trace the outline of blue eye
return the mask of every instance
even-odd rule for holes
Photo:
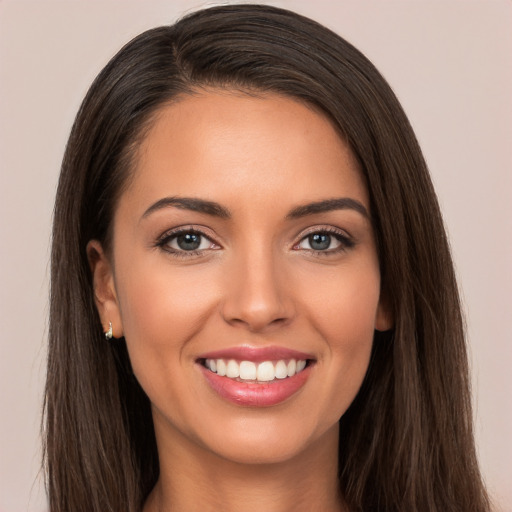
[[[202,233],[191,229],[172,232],[165,234],[160,240],[157,245],[171,253],[185,256],[186,255],[196,255],[209,249],[215,249],[219,247]]]
[[[351,247],[353,247],[354,243],[349,237],[337,231],[324,231],[319,231],[313,232],[304,237],[295,247],[297,249],[301,249],[309,251],[329,253],[334,253],[342,251]]]
[[[174,240],[179,249],[187,251],[196,250],[200,248],[202,239],[201,241],[202,236],[196,233],[186,233],[175,237]]]
[[[310,246],[313,250],[326,250],[330,248],[332,240],[331,236],[325,233],[315,233],[307,237],[308,242]]]

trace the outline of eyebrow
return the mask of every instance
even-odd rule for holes
[[[291,210],[287,215],[287,219],[295,219],[335,210],[345,210],[347,209],[354,210],[369,220],[369,215],[367,210],[363,204],[355,199],[343,197],[344,198],[334,198],[311,203],[299,206]]]
[[[144,213],[142,218],[145,218],[152,213],[165,208],[171,207],[198,212],[225,219],[231,218],[231,212],[226,208],[215,202],[197,198],[179,197],[174,196],[162,198],[149,207]],[[294,207],[285,217],[289,220],[296,219],[308,216],[331,211],[351,209],[359,213],[366,218],[369,218],[368,211],[362,203],[354,199],[345,197],[324,200]]]
[[[178,197],[166,197],[161,199],[149,207],[143,214],[142,219],[154,212],[166,208],[171,207],[198,212],[217,217],[224,218],[230,218],[231,214],[229,210],[215,202],[196,198]]]

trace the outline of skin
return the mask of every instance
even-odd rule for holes
[[[357,164],[347,145],[324,116],[297,101],[277,95],[250,96],[239,92],[212,90],[187,96],[161,109],[140,147],[133,179],[121,196],[115,213],[112,257],[107,257],[98,241],[88,243],[98,309],[106,331],[112,321],[114,337],[125,336],[134,372],[151,401],[161,468],[160,479],[145,505],[145,512],[178,510],[313,511],[344,510],[337,488],[338,421],[356,396],[368,367],[374,329],[387,330],[392,321],[380,299],[380,272],[370,218],[354,208],[342,208],[289,219],[289,212],[299,206],[335,198],[350,198],[370,210],[367,191]],[[315,361],[305,385],[291,398],[271,407],[242,407],[220,397],[209,387],[196,360],[202,353],[245,344],[256,347],[275,345],[313,354]],[[171,206],[146,211],[160,199],[171,196],[214,201],[230,212],[230,219]],[[170,230],[181,226],[205,233],[199,252],[182,251],[174,237],[161,241]],[[307,235],[327,230],[341,234],[342,243],[332,234],[329,249],[315,252]]]

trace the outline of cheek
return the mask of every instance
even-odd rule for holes
[[[184,348],[204,324],[204,320],[208,318],[217,301],[217,291],[212,279],[207,279],[203,272],[185,267],[178,271],[161,258],[152,264],[137,265],[136,257],[118,264],[119,272],[123,277],[117,288],[124,333],[134,372],[143,383],[144,375],[150,375],[152,381],[159,375],[168,375],[168,371],[190,362],[182,358]]]
[[[309,301],[309,319],[311,324],[324,341],[327,349],[323,355],[325,359],[318,366],[320,371],[324,372],[322,382],[323,389],[319,396],[325,397],[317,405],[328,413],[324,416],[327,423],[336,421],[343,415],[354,399],[363,381],[368,368],[373,343],[376,313],[379,304],[380,286],[378,267],[372,264],[351,267],[350,271],[342,272],[338,269],[324,279],[322,290],[318,287],[310,286]]]
[[[380,287],[380,276],[377,263],[374,258],[368,257],[346,267],[329,269],[321,275],[317,274],[303,280],[303,288],[298,294],[308,298],[304,306],[309,309],[311,322],[328,343],[332,353],[339,351],[357,351],[365,345],[368,340],[372,340],[375,327],[375,320],[379,305]]]
[[[325,309],[323,325],[326,337],[330,340],[329,344],[331,355],[344,379],[343,372],[348,372],[357,381],[361,381],[366,372],[374,336],[375,322],[379,299],[379,286],[378,275],[372,277],[371,272],[357,278],[351,276],[345,277],[344,281],[332,295],[333,299]]]

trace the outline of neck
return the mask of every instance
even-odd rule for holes
[[[334,428],[290,460],[269,464],[243,464],[225,459],[183,438],[177,442],[165,443],[158,435],[160,464],[160,478],[145,504],[144,512],[200,512],[221,510],[225,512],[243,511],[248,512],[272,512],[305,511],[339,512],[344,510],[340,495],[337,475],[338,455],[338,429]]]

